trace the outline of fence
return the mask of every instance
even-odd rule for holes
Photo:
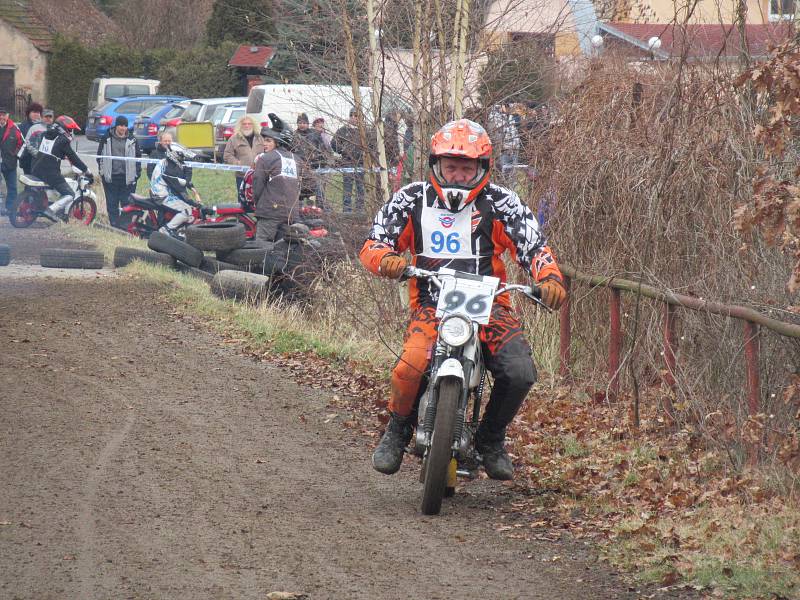
[[[666,372],[665,383],[674,388],[676,380],[676,358],[677,342],[675,334],[676,308],[700,311],[732,318],[743,321],[744,355],[749,415],[754,416],[759,413],[760,400],[759,351],[759,327],[764,327],[783,336],[800,339],[800,325],[777,320],[745,307],[725,304],[661,290],[642,283],[619,278],[594,275],[583,273],[568,265],[563,265],[562,270],[568,290],[573,280],[595,287],[609,288],[609,345],[608,352],[609,400],[615,400],[619,394],[620,361],[622,346],[621,307],[621,292],[636,294],[663,303],[663,353]],[[571,337],[570,302],[568,298],[560,310],[560,329],[559,358],[561,375],[566,376],[570,374],[570,355]],[[674,411],[671,400],[667,399],[664,408],[670,420],[674,418]],[[751,445],[749,452],[751,461],[755,461],[757,449]]]

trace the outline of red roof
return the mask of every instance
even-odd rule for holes
[[[671,56],[681,56],[688,45],[688,58],[734,57],[740,53],[740,34],[736,26],[728,24],[690,24],[683,26],[672,24],[648,24],[613,22],[608,24],[613,28],[640,41],[646,46],[649,38],[658,37],[661,41],[660,51]],[[745,35],[750,56],[758,57],[768,55],[769,46],[775,46],[792,36],[792,27],[790,23],[779,22],[766,24],[753,24],[745,25]]]
[[[229,62],[229,66],[242,67],[248,67],[265,68],[273,56],[275,51],[270,47],[262,46],[253,46],[244,44],[238,48]]]

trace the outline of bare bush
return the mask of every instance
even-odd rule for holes
[[[535,199],[551,188],[559,191],[548,225],[563,260],[586,272],[637,280],[664,290],[750,307],[785,320],[793,317],[788,308],[792,300],[783,285],[793,267],[786,257],[757,238],[746,249],[734,229],[735,208],[749,197],[759,153],[749,134],[755,118],[747,98],[735,92],[733,71],[706,66],[650,62],[634,63],[608,56],[590,65],[588,76],[557,106],[558,122],[529,146],[528,160],[540,174],[530,192]],[[732,430],[716,429],[708,435],[734,448],[742,441],[742,427],[747,418],[741,322],[686,310],[679,312],[676,395],[679,423],[702,428],[708,414],[721,410],[739,425]],[[626,336],[622,372],[627,374],[625,385],[630,392],[655,387],[665,394],[673,394],[664,385],[662,306],[631,294],[623,298],[623,326]],[[606,382],[608,292],[577,286],[573,291],[576,372]],[[788,432],[793,426],[789,408],[776,403],[800,359],[800,343],[766,332],[761,335],[762,407],[782,414],[781,429]]]

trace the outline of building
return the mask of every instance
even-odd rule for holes
[[[119,39],[120,29],[112,20],[96,8],[90,0],[61,0],[54,2],[47,0],[0,0],[0,105],[6,106],[18,116],[23,115],[25,106],[33,99],[47,104],[47,60],[57,34],[74,36],[87,45],[93,45],[111,39]]]

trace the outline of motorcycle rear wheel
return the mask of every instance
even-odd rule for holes
[[[36,220],[39,202],[38,194],[30,190],[23,190],[17,197],[13,207],[9,214],[9,220],[12,226],[16,228],[27,228]]]
[[[461,392],[461,382],[452,378],[445,378],[439,383],[438,396],[432,441],[424,465],[425,472],[421,512],[426,515],[435,515],[440,512],[442,500],[444,496],[448,478],[448,469],[452,455],[452,450],[456,413]]]

